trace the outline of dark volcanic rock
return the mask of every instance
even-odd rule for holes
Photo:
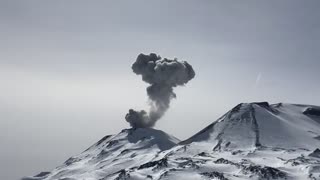
[[[167,175],[171,172],[174,172],[178,170],[174,168],[171,168],[173,169],[168,169],[170,170],[166,171],[160,175],[160,176],[159,180],[167,176],[169,176]]]
[[[108,135],[104,137],[96,143],[97,147],[99,145],[106,140],[112,136],[110,135]]]
[[[223,173],[218,172],[214,171],[213,172],[209,172],[199,173],[202,175],[209,178],[212,178],[220,180],[228,180],[228,179],[224,177]]]
[[[261,178],[268,179],[272,179],[285,178],[287,174],[275,168],[270,167],[266,166],[263,167],[258,165],[251,165],[243,167],[243,171],[246,173],[251,173],[257,175]]]
[[[51,172],[42,172],[38,174],[33,177],[24,177],[20,179],[22,180],[41,180],[47,177],[50,173]]]
[[[193,168],[198,169],[199,167],[200,166],[196,164],[199,163],[201,163],[201,161],[194,162],[192,159],[189,159],[179,164],[179,167],[184,168]]]
[[[214,163],[219,164],[227,164],[234,165],[238,165],[238,164],[223,158],[221,158],[217,159]]]
[[[237,163],[231,161],[223,158],[221,158],[215,161],[216,164],[226,164],[233,165],[241,169],[244,173],[245,174],[253,174],[259,176],[259,178],[270,179],[286,178],[286,173],[283,172],[275,168],[267,166],[253,165],[254,164],[247,165],[246,166],[247,162]]]
[[[118,177],[115,178],[115,180],[126,180],[130,178],[130,174],[125,171],[127,170],[122,169],[124,170],[118,171],[120,172],[118,176]]]
[[[46,176],[50,174],[50,172],[42,172],[38,174],[33,177],[42,177]]]
[[[152,167],[158,168],[167,167],[168,165],[167,158],[162,158],[164,159],[161,159],[157,161],[153,161],[143,164],[142,165],[138,167],[138,169],[142,169]]]
[[[119,141],[117,140],[112,140],[114,141],[110,141],[107,146],[107,148],[109,148],[119,143]]]
[[[316,116],[320,116],[320,109],[318,108],[313,107],[309,107],[305,109],[303,113],[303,114],[307,115]]]
[[[82,159],[72,157],[70,158],[67,160],[66,160],[64,164],[68,166],[76,162],[82,161],[80,160]]]

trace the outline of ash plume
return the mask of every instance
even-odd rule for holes
[[[176,97],[176,95],[173,91],[173,88],[177,86],[181,86],[185,84],[189,81],[195,77],[195,73],[191,65],[184,61],[178,61],[177,59],[171,60],[166,58],[162,59],[161,57],[154,53],[147,55],[141,53],[137,58],[132,67],[133,72],[137,74],[142,76],[142,80],[150,84],[147,88],[147,92],[150,102],[149,101],[150,108],[148,114],[145,110],[137,111],[130,109],[125,117],[126,121],[130,123],[133,128],[140,128],[153,127],[157,121],[163,116],[169,107],[171,99]]]

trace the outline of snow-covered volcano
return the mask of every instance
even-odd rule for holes
[[[260,147],[269,147],[293,149],[301,148],[308,149],[314,149],[319,147],[320,139],[320,108],[315,106],[284,104],[281,103],[273,105],[269,105],[266,101],[261,103],[243,103],[238,105],[219,119],[206,128],[182,143],[184,144],[188,144],[192,142],[204,142],[217,145],[213,149],[234,149],[232,148],[242,149]]]
[[[106,174],[111,175],[121,170],[125,167],[134,167],[150,161],[155,158],[156,154],[162,151],[167,150],[175,146],[179,141],[178,139],[165,133],[162,131],[149,128],[140,128],[136,129],[124,129],[119,134],[106,136],[90,147],[79,155],[71,157],[62,165],[58,167],[49,174],[45,173],[42,173],[42,177],[35,177],[42,180],[45,176],[48,179],[60,179],[64,177],[71,177],[74,179],[99,179],[99,174]]]
[[[81,179],[90,180],[113,180],[128,179],[132,180],[153,179],[159,180],[172,179],[192,180],[197,179],[218,179],[222,180],[231,179],[320,179],[320,149],[320,123],[320,107],[304,105],[280,104],[271,105],[265,103],[246,103],[240,104],[203,130],[180,143],[178,139],[159,130],[142,128],[122,130],[119,134],[106,136],[79,155],[71,157],[63,164],[50,172],[44,172],[34,177],[23,178],[27,180],[77,180]]]

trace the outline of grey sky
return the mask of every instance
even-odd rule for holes
[[[123,119],[129,108],[142,109],[147,107],[146,83],[131,71],[131,65],[139,53],[155,52],[164,57],[186,60],[193,65],[197,76],[184,87],[175,88],[177,99],[172,101],[171,107],[165,116],[157,123],[156,127],[182,139],[187,138],[215,120],[231,108],[241,102],[261,101],[311,104],[320,105],[320,70],[320,0],[297,1],[293,0],[248,1],[191,1],[185,0],[173,1],[169,0],[155,1],[81,1],[70,0],[66,1],[0,0],[0,179],[16,179],[25,175],[32,175],[44,170],[50,170],[71,156],[80,152],[107,134],[116,133],[130,125]]]

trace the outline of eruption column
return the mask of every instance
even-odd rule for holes
[[[171,99],[176,97],[176,95],[173,91],[173,88],[177,86],[181,86],[185,84],[189,81],[195,77],[195,73],[191,65],[184,61],[179,61],[176,59],[172,60],[164,58],[164,59],[154,53],[149,54],[151,55],[140,54],[137,58],[132,67],[133,72],[137,74],[142,76],[142,80],[150,84],[147,88],[147,93],[149,97],[150,101],[150,108],[148,114],[145,110],[137,111],[130,109],[125,117],[126,121],[130,123],[133,128],[138,128],[153,127],[157,121],[163,116],[169,107]]]

